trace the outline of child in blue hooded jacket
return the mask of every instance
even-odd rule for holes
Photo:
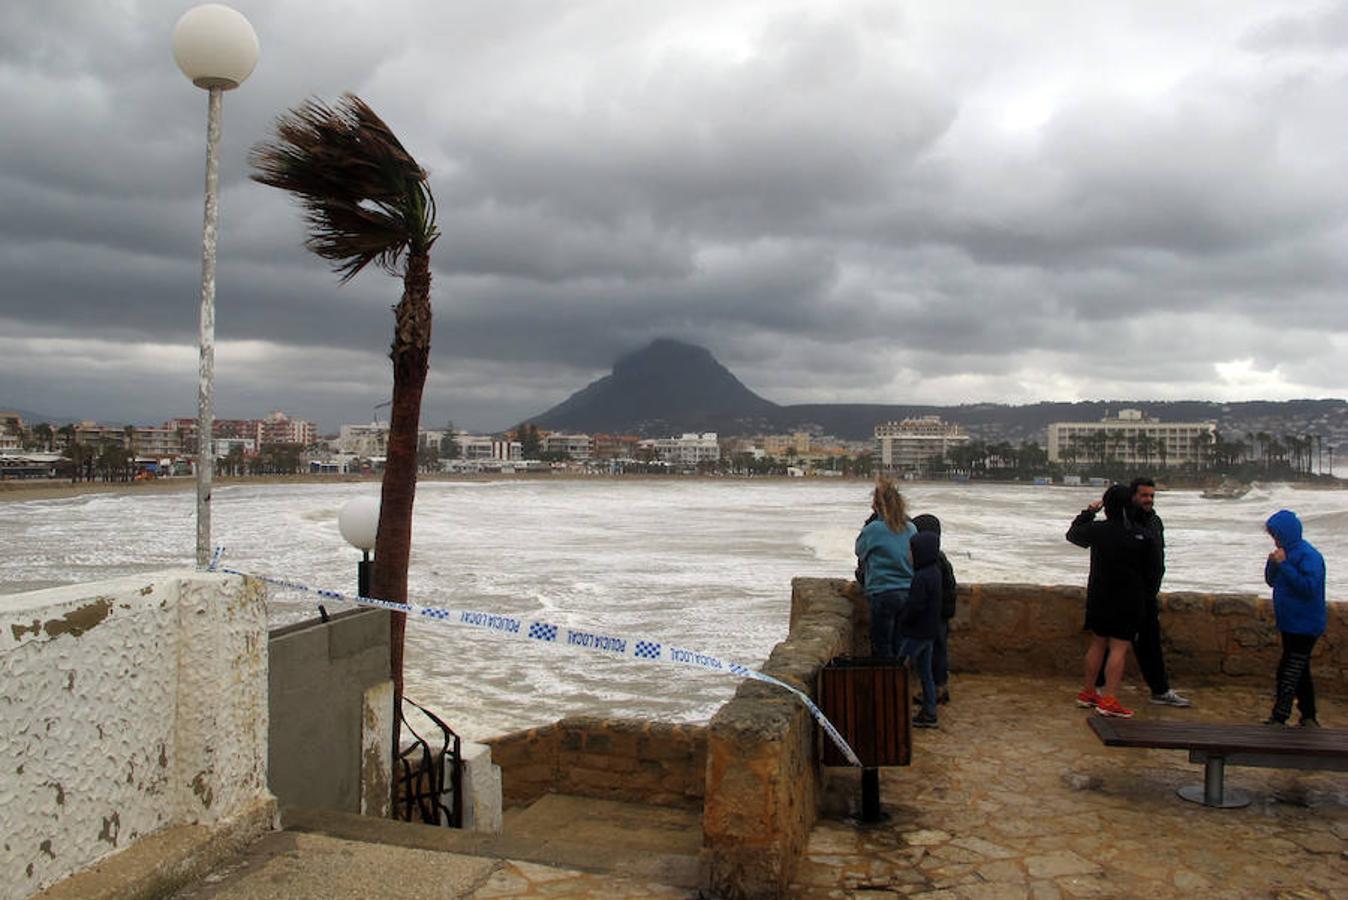
[[[1299,709],[1301,726],[1318,726],[1310,664],[1311,653],[1318,637],[1326,631],[1327,618],[1325,562],[1319,551],[1302,537],[1302,525],[1296,514],[1284,508],[1266,520],[1266,529],[1277,545],[1267,558],[1264,575],[1266,583],[1272,587],[1276,623],[1281,635],[1283,649],[1277,672],[1276,698],[1272,712],[1266,724],[1285,725],[1291,714],[1294,698]]]
[[[941,622],[941,580],[939,535],[932,532],[919,532],[912,536],[910,543],[914,572],[907,601],[901,610],[899,628],[901,635],[898,656],[911,659],[912,670],[923,684],[922,709],[911,721],[915,727],[938,728],[937,711],[938,696],[932,669],[933,648]]]

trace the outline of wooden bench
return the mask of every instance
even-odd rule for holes
[[[1235,808],[1248,805],[1250,799],[1242,792],[1224,790],[1224,769],[1226,765],[1261,767],[1348,771],[1348,730],[1217,723],[1156,721],[1104,717],[1096,715],[1087,719],[1091,728],[1106,746],[1188,750],[1190,762],[1204,763],[1204,784],[1181,787],[1178,792],[1182,798],[1212,807]]]

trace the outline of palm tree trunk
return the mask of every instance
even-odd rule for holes
[[[395,309],[395,336],[391,351],[394,377],[386,465],[382,485],[381,507],[370,589],[375,598],[399,602],[407,602],[407,569],[410,556],[412,516],[417,476],[417,441],[421,400],[428,369],[431,323],[429,255],[424,253],[409,255],[402,299]],[[404,682],[403,663],[406,614],[394,611],[391,620],[390,643],[390,673],[395,687],[394,752],[397,753]]]

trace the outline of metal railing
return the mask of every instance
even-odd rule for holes
[[[413,741],[404,749],[400,749],[397,761],[398,788],[395,801],[394,817],[409,822],[418,820],[425,824],[459,828],[463,825],[462,802],[463,763],[461,753],[461,739],[444,721],[418,704],[405,697],[400,715],[404,735],[411,735]],[[406,716],[408,707],[413,707],[440,731],[438,738],[432,734],[429,740],[416,730]],[[450,806],[446,807],[443,801],[447,792],[450,797]],[[439,750],[431,749],[438,742]]]

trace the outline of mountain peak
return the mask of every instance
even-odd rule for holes
[[[546,428],[659,435],[685,431],[722,430],[760,421],[776,412],[779,407],[749,390],[704,347],[668,338],[658,338],[642,349],[624,355],[614,364],[611,374],[596,381],[531,421]]]
[[[618,359],[613,368],[614,373],[653,366],[676,365],[707,365],[720,366],[710,351],[703,347],[670,338],[655,338],[647,347],[626,354]]]

